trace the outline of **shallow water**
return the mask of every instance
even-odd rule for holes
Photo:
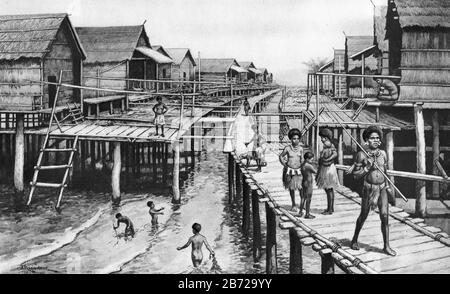
[[[54,211],[54,195],[47,193],[41,194],[35,199],[29,212],[14,212],[11,202],[13,191],[4,187],[0,202],[1,215],[0,220],[0,272],[13,273],[202,273],[265,273],[264,242],[262,256],[259,262],[254,262],[252,255],[251,228],[249,237],[245,237],[241,229],[241,198],[229,204],[228,193],[226,155],[221,150],[224,142],[208,140],[208,145],[197,160],[194,168],[188,171],[188,177],[181,188],[182,202],[179,206],[171,204],[171,197],[167,192],[150,194],[142,192],[125,193],[122,197],[122,204],[118,207],[112,207],[108,193],[68,190],[64,197],[64,207],[60,215]],[[203,247],[204,261],[199,270],[194,270],[190,257],[190,248],[177,252],[176,247],[183,245],[192,234],[191,226],[195,221],[203,225],[202,232],[216,253],[216,260],[208,259],[209,253]],[[279,273],[287,273],[289,266],[289,239],[287,231],[278,230],[278,261]],[[137,232],[134,238],[123,238],[124,225],[115,231],[112,227],[115,213],[119,212],[131,219]],[[304,250],[304,265],[306,273],[317,273],[321,270],[318,256],[313,251]],[[164,207],[164,214],[159,216],[159,225],[156,229],[150,225],[150,217],[146,204],[148,200],[154,201],[157,208]],[[264,206],[260,205],[263,241],[265,239],[265,221]]]

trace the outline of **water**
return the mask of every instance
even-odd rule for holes
[[[166,192],[145,193],[141,191],[123,194],[120,207],[112,207],[109,193],[75,190],[66,190],[64,198],[64,206],[60,215],[54,209],[54,191],[39,194],[33,201],[32,208],[27,212],[15,212],[12,204],[13,190],[1,186],[0,207],[0,272],[9,273],[196,273],[265,273],[264,243],[262,256],[259,262],[254,262],[251,249],[252,243],[250,229],[250,237],[245,237],[241,229],[241,199],[229,204],[228,195],[227,170],[227,155],[222,152],[223,141],[208,140],[208,148],[203,151],[181,188],[182,202],[179,206],[171,204],[171,196]],[[208,259],[209,253],[203,247],[204,261],[199,270],[194,270],[190,257],[190,247],[178,252],[175,247],[183,245],[193,233],[191,227],[194,222],[200,223],[203,227],[201,232],[208,240],[216,254],[216,260]],[[278,261],[279,273],[288,273],[289,263],[289,237],[287,231],[278,230]],[[118,211],[132,219],[137,232],[134,238],[123,238],[124,226],[113,231],[114,216]],[[305,273],[320,273],[320,258],[308,248],[304,250]],[[150,225],[151,220],[146,203],[150,200],[154,201],[157,208],[164,207],[164,214],[159,216],[160,225],[156,228]],[[265,239],[265,221],[264,206],[260,205],[263,241]]]

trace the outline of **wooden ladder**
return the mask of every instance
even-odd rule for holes
[[[312,116],[308,111],[303,111],[304,115],[310,119],[308,123],[306,124],[301,132],[301,136],[304,136],[306,133],[315,123],[317,119],[316,114],[315,116],[314,112]],[[321,115],[324,110],[323,106],[319,111],[319,116]]]
[[[51,146],[48,146],[49,139],[49,135],[47,135],[44,141],[43,147],[40,150],[36,165],[34,168],[34,173],[32,181],[30,184],[31,188],[27,203],[27,205],[30,205],[34,192],[37,187],[54,188],[59,189],[58,199],[55,208],[59,209],[61,203],[62,195],[64,190],[67,186],[67,181],[70,169],[73,167],[73,163],[74,155],[77,150],[78,136],[75,136],[71,148],[51,148]],[[67,164],[57,165],[42,165],[43,157],[44,153],[48,153],[51,152],[69,152],[69,156]],[[39,171],[44,170],[59,170],[64,169],[64,173],[63,178],[61,183],[54,183],[38,182]]]
[[[70,117],[71,115],[72,121],[76,124],[77,124],[84,121],[85,120],[82,112],[80,107],[76,107],[76,106],[74,103],[75,107],[73,108],[71,107],[69,103],[67,103],[68,108],[69,112]]]

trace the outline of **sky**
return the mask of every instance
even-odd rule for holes
[[[136,25],[144,23],[151,45],[162,45],[168,48],[190,48],[192,54],[197,57],[200,51],[201,58],[234,58],[238,61],[251,61],[258,67],[264,67],[273,73],[275,81],[283,85],[305,85],[306,79],[307,67],[302,63],[312,58],[326,58],[331,60],[334,49],[344,49],[345,35],[373,35],[373,5],[370,0],[125,0],[0,0],[0,14],[59,13],[69,13],[73,26],[103,26]],[[386,5],[387,0],[371,0],[377,5]]]

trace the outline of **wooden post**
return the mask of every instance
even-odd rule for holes
[[[361,60],[361,74],[364,75],[365,73],[365,58],[363,53]],[[364,79],[365,78],[361,77],[361,98],[364,98]]]
[[[432,119],[433,141],[432,149],[433,151],[433,163],[437,160],[438,162],[439,158],[440,148],[439,126],[439,115],[438,110],[433,111]],[[440,187],[439,182],[433,182],[433,186],[432,191],[433,199],[439,199],[440,195]],[[439,172],[437,167],[434,163],[433,166],[433,174],[435,175],[439,175]]]
[[[266,210],[266,230],[267,228],[266,237],[266,274],[277,274],[277,259],[276,255],[277,255],[276,232],[276,216],[274,212],[267,202],[265,203]]]
[[[424,121],[422,104],[415,103],[414,107],[414,111],[415,123],[417,156],[416,155],[417,163],[417,173],[426,174],[426,166],[425,162],[426,156],[425,133],[424,126]],[[416,183],[416,203],[415,208],[416,216],[421,217],[425,217],[426,213],[426,186],[424,181],[419,181],[419,179]]]
[[[23,198],[24,186],[24,181],[23,177],[24,173],[24,156],[25,152],[24,139],[24,115],[17,113],[16,116],[16,123],[15,146],[15,154],[14,159],[15,157],[14,168],[14,184],[16,195],[16,200],[21,202]]]
[[[236,175],[235,179],[236,183],[236,195],[235,200],[238,199],[240,199],[242,196],[242,173],[240,169],[240,167],[236,162],[236,169],[235,167],[236,172],[235,175]]]
[[[379,109],[380,111],[379,107],[377,107],[375,108],[376,112],[376,122],[379,122],[380,118],[380,114]]]
[[[179,184],[180,156],[179,143],[178,139],[172,142],[173,158],[173,172],[172,193],[173,191],[172,203],[176,204],[180,204],[180,195]]]
[[[292,274],[302,274],[302,267],[303,263],[302,256],[302,246],[299,240],[299,238],[294,228],[290,228],[289,230],[290,248],[290,256],[289,273]]]
[[[319,77],[317,74],[316,79],[316,134],[315,139],[316,143],[315,146],[316,156],[320,155],[319,154],[319,144],[318,142],[320,141],[319,132],[320,125],[319,121]]]
[[[343,159],[344,159],[343,140],[343,131],[344,130],[340,129],[338,131],[338,163],[342,165],[344,161]],[[339,170],[338,173],[339,180],[341,184],[342,185],[343,185],[344,177],[344,172],[343,170]]]
[[[114,147],[113,154],[113,159],[112,180],[112,201],[115,205],[119,203],[121,199],[120,190],[120,184],[121,162],[121,143],[117,141],[116,141],[112,143]]]
[[[246,181],[246,177],[242,177],[243,189],[243,195],[242,224],[242,228],[243,234],[244,236],[248,236],[249,232],[250,222],[250,189],[249,185]]]
[[[252,213],[253,235],[253,257],[255,262],[259,261],[261,257],[262,253],[262,244],[261,227],[261,223],[259,209],[259,203],[258,199],[259,197],[256,189],[252,189],[251,197],[252,199],[251,205],[252,207]]]
[[[389,130],[386,135],[386,150],[388,162],[388,164],[387,168],[390,170],[394,170],[394,138],[393,131]],[[395,195],[391,198],[389,202],[393,205],[397,204],[396,203]],[[395,184],[395,180],[394,176],[390,176],[390,180]],[[391,186],[392,191],[395,193],[395,189]]]
[[[100,87],[100,69],[97,69],[97,76],[96,83],[97,89],[101,88]],[[98,89],[96,92],[96,96],[98,99],[99,95],[99,91]]]
[[[330,252],[325,253],[321,253],[321,273],[324,274],[333,274],[335,273],[334,266],[334,262],[331,253],[331,249]]]
[[[167,184],[168,166],[168,145],[167,143],[163,143],[163,185],[165,188]]]
[[[127,77],[126,84],[126,90],[129,90],[129,80],[130,74],[129,76],[130,68],[130,63],[128,58],[126,61],[126,79]],[[125,94],[125,109],[128,110],[129,108],[129,101],[128,94]]]
[[[233,156],[230,152],[228,155],[228,160],[229,178],[229,202],[230,204],[235,197],[235,175],[234,177],[235,171],[235,165]]]

